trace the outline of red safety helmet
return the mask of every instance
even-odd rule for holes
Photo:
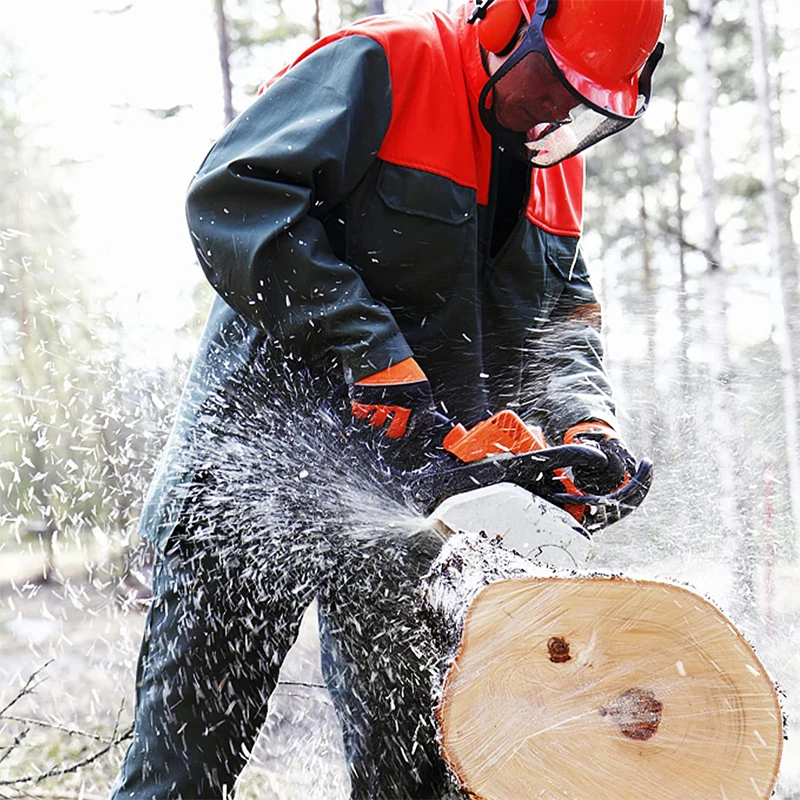
[[[468,20],[476,25],[479,41],[485,49],[499,55],[513,53],[487,84],[481,102],[482,117],[489,90],[499,85],[507,90],[513,78],[541,83],[547,67],[578,101],[574,107],[582,106],[612,123],[602,125],[596,120],[593,127],[603,135],[585,135],[575,126],[558,134],[565,141],[541,163],[532,160],[538,166],[549,166],[625,127],[643,113],[649,101],[651,75],[664,49],[658,41],[664,18],[664,0],[485,0],[477,3]],[[484,121],[492,132],[503,123],[490,112]],[[532,86],[528,93],[531,105],[538,101]],[[549,120],[561,127],[575,119]],[[574,147],[566,148],[566,138],[577,140]],[[518,34],[527,24],[527,34],[518,42]],[[555,134],[555,128],[538,137]],[[582,126],[588,129],[588,120]]]

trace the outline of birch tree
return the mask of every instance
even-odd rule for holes
[[[793,240],[789,209],[781,196],[779,185],[784,168],[777,156],[778,143],[782,138],[773,107],[774,94],[770,77],[770,58],[761,0],[748,0],[749,20],[754,50],[753,73],[757,105],[757,115],[761,128],[762,177],[766,218],[766,235],[773,282],[774,302],[782,378],[787,471],[795,542],[796,555],[800,555],[800,455],[798,451],[798,421],[797,382],[799,373],[797,352],[800,318],[796,248]]]
[[[752,589],[747,558],[742,558],[742,551],[747,549],[746,535],[739,507],[740,493],[737,478],[736,416],[733,406],[733,367],[731,363],[726,292],[726,274],[723,268],[720,229],[717,217],[720,191],[715,169],[716,161],[712,132],[712,119],[716,104],[715,77],[712,64],[716,46],[714,24],[714,0],[688,0],[694,35],[692,66],[695,87],[695,155],[694,164],[700,183],[698,210],[700,221],[700,236],[699,245],[707,266],[705,278],[705,303],[710,425],[714,435],[713,456],[716,462],[717,504],[723,551],[736,577],[738,586],[735,595],[739,602],[751,599]]]
[[[684,102],[686,71],[677,56],[679,49],[679,30],[688,17],[688,8],[685,1],[674,0],[665,30],[668,51],[674,53],[665,66],[668,71],[668,88],[665,93],[673,104],[672,127],[668,139],[669,157],[674,187],[674,202],[671,209],[667,211],[662,227],[674,243],[678,270],[678,282],[676,300],[676,312],[679,332],[678,355],[678,365],[680,385],[680,396],[685,407],[689,405],[691,392],[689,366],[690,318],[688,299],[688,274],[687,259],[689,248],[687,237],[684,204],[686,196],[684,170],[687,159],[686,148],[686,133],[681,115],[681,108]]]
[[[224,0],[214,0],[214,9],[216,22],[219,60],[221,76],[223,97],[223,116],[226,127],[232,121],[235,115],[232,97],[232,83],[230,71],[230,43],[228,31],[228,22],[226,14]]]

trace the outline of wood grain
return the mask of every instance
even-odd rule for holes
[[[492,570],[486,585],[476,592],[475,566],[464,567],[471,554],[491,563],[491,543],[473,540],[467,547],[452,540],[457,549],[455,563],[437,574],[448,577],[450,619],[458,618],[452,599],[460,574],[470,575],[467,607],[456,626],[461,634],[443,675],[437,711],[443,754],[465,795],[490,800],[529,798],[581,800],[738,800],[770,797],[775,786],[783,744],[782,715],[775,687],[747,642],[714,605],[685,588],[673,584],[599,576],[544,577],[540,574],[520,575],[526,567],[499,553],[503,568]],[[515,573],[509,580],[496,578],[505,568]]]

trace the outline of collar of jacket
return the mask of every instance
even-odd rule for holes
[[[491,137],[481,122],[478,107],[479,96],[488,78],[482,59],[475,26],[466,23],[475,0],[469,0],[450,15],[438,11],[405,15],[384,15],[368,18],[319,40],[297,58],[296,63],[333,41],[352,35],[368,36],[380,44],[387,56],[391,80],[392,118],[378,155],[380,159],[399,166],[435,174],[476,190],[477,203],[484,205],[488,202],[492,149]],[[582,224],[584,169],[582,156],[577,156],[549,169],[533,169],[526,215],[532,223],[550,233],[572,237],[579,237]],[[290,65],[273,77],[261,91],[285,74]]]

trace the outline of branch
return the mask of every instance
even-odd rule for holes
[[[61,725],[32,718],[10,715],[6,715],[4,719],[29,725],[52,729],[72,735],[80,736],[107,744],[111,742],[113,738],[111,739]]]
[[[691,251],[700,253],[705,255],[705,252],[702,247],[687,240],[682,236],[679,230],[670,225],[662,223],[660,226],[663,232],[672,237],[678,244]]]
[[[4,708],[0,709],[0,720],[4,717],[7,711],[20,701],[23,697],[32,693],[37,688],[41,681],[34,683],[39,674],[45,670],[53,661],[53,658],[33,672],[28,678],[25,684],[18,693]]]
[[[26,728],[17,735],[11,745],[6,746],[3,750],[2,755],[0,755],[0,763],[6,760],[11,754],[21,743],[30,732],[30,728]]]
[[[53,729],[102,742],[106,745],[83,759],[65,767],[55,767],[35,775],[27,775],[15,778],[0,780],[0,787],[11,787],[17,789],[25,784],[37,784],[50,778],[59,777],[76,772],[101,758],[113,748],[132,737],[135,726],[131,725],[119,735],[119,723],[124,707],[124,700],[119,709],[110,739],[73,729],[53,723],[22,717],[7,715],[7,711],[24,696],[32,693],[39,684],[35,679],[52,662],[49,661],[30,676],[21,690],[0,712],[0,718]],[[0,759],[0,763],[6,759],[28,734],[32,728],[27,728],[19,734],[11,745],[6,747]]]
[[[22,790],[18,790],[13,796],[8,794],[0,794],[2,800],[19,800],[20,797],[30,798],[32,800],[75,800],[75,792],[67,794],[60,792],[34,792],[26,791],[21,794]],[[79,796],[84,800],[105,800],[104,795],[94,795],[83,793]]]
[[[36,775],[29,775],[18,778],[0,781],[0,787],[17,787],[25,784],[38,783],[50,778],[59,777],[76,772],[86,766],[96,761],[115,747],[133,736],[133,724],[127,730],[112,740],[104,747],[87,757],[67,767],[58,767]]]
[[[14,795],[0,793],[0,800],[18,800],[22,797],[34,800],[75,800],[75,792],[67,794],[60,792],[36,792],[17,790]],[[83,793],[79,796],[84,800],[105,800],[104,795],[94,795]]]
[[[126,5],[122,7],[118,8],[101,8],[93,10],[91,13],[96,14],[116,15],[125,13],[131,10],[135,3],[131,2]]]

